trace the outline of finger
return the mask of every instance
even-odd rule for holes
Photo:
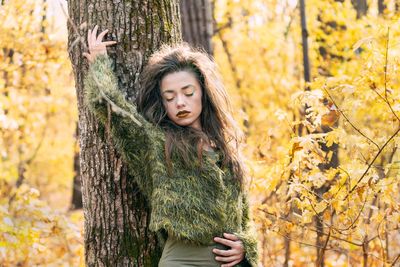
[[[214,258],[218,261],[222,262],[231,263],[233,261],[238,260],[238,255],[234,255],[234,256],[225,257],[217,256]]]
[[[230,249],[231,250],[223,250],[217,249],[213,249],[213,253],[218,254],[216,255],[227,256],[231,256],[236,254],[236,252],[235,251]]]
[[[221,267],[232,267],[239,263],[241,260],[237,260],[235,261],[234,261],[230,263],[226,264],[222,264]]]
[[[236,236],[236,235],[228,233],[224,233],[224,236],[229,239],[231,240],[235,240],[236,241],[240,239]]]
[[[234,246],[235,246],[235,242],[228,239],[217,237],[216,238],[215,236],[214,241],[231,247]]]
[[[101,42],[103,38],[108,31],[108,29],[105,30],[99,34],[99,35],[96,40],[97,42]]]
[[[91,42],[91,31],[92,30],[88,29],[87,40],[89,49],[90,49],[92,45]]]
[[[83,55],[90,63],[92,60],[92,55],[91,55],[87,53],[83,53]]]
[[[98,25],[96,25],[93,30],[92,33],[91,39],[92,43],[96,43],[96,39],[98,27]]]
[[[101,43],[105,45],[105,46],[112,45],[118,43],[115,41],[108,41]]]

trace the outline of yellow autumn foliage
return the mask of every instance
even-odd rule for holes
[[[69,200],[67,196],[71,195],[73,173],[73,158],[76,148],[74,135],[77,117],[76,99],[71,68],[68,58],[65,39],[58,38],[51,33],[52,26],[46,18],[47,5],[40,1],[5,0],[0,7],[0,90],[0,266],[76,266],[83,265],[82,221],[82,212],[67,212]]]
[[[220,66],[237,109],[241,111],[237,116],[247,134],[246,153],[252,172],[251,186],[253,210],[260,233],[261,261],[264,266],[280,266],[286,262],[293,266],[309,266],[318,262],[318,253],[324,251],[325,266],[388,266],[399,263],[400,239],[399,233],[400,223],[398,219],[400,213],[398,132],[400,128],[399,81],[398,77],[400,48],[399,43],[400,24],[394,1],[386,1],[387,9],[384,16],[379,15],[371,3],[366,16],[356,19],[356,10],[350,1],[318,0],[306,1],[306,12],[311,80],[308,84],[304,83],[301,38],[300,13],[297,1],[222,1],[216,1],[215,15],[218,33],[214,38],[216,59]],[[338,165],[327,169],[322,168],[338,154]],[[332,150],[323,150],[323,144]],[[320,244],[315,240],[319,234]],[[229,22],[231,27],[224,27]]]
[[[299,4],[292,0],[234,0],[216,0],[215,5],[216,34],[213,39],[215,57],[237,111],[236,116],[246,134],[245,152],[251,172],[251,192],[253,217],[260,234],[260,261],[263,266],[310,266],[320,261],[323,252],[325,266],[388,266],[400,264],[400,191],[399,181],[400,155],[398,151],[400,122],[399,39],[400,30],[399,11],[395,0],[387,0],[384,15],[379,15],[374,1],[368,1],[368,13],[359,19],[351,0],[305,0],[308,36],[311,83],[304,83]],[[61,265],[79,266],[83,264],[82,214],[65,212],[71,191],[73,172],[72,162],[76,147],[74,133],[77,116],[72,74],[64,41],[56,40],[49,30],[51,23],[43,19],[45,7],[38,1],[13,0],[0,7],[0,72],[0,261],[4,266]],[[324,166],[337,157],[338,164],[325,169]]]

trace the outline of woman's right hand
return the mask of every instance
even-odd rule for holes
[[[88,30],[88,41],[89,53],[84,52],[82,55],[88,59],[89,63],[92,63],[98,55],[103,55],[103,54],[107,55],[107,51],[106,47],[117,43],[116,41],[110,41],[102,42],[103,37],[105,36],[108,31],[109,30],[105,30],[102,32],[96,37],[98,28],[98,25],[96,25],[93,30],[94,31]]]

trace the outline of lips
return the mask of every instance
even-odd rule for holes
[[[183,118],[187,117],[190,113],[189,111],[183,110],[184,111],[180,111],[175,115],[179,118]]]

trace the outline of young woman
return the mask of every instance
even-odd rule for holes
[[[150,229],[156,232],[163,250],[159,266],[165,267],[186,266],[257,266],[257,241],[250,221],[248,197],[244,187],[244,168],[242,164],[238,147],[241,134],[232,117],[229,102],[213,61],[204,53],[193,49],[186,44],[171,46],[164,46],[151,56],[141,75],[140,86],[135,104],[128,102],[118,88],[118,82],[112,68],[112,61],[107,57],[106,47],[117,43],[113,41],[102,42],[107,30],[97,35],[97,25],[93,30],[88,32],[89,53],[83,53],[90,63],[88,74],[85,78],[85,100],[89,108],[102,124],[109,125],[114,143],[128,165],[130,173],[135,177],[140,188],[149,201],[151,212]],[[111,113],[107,106],[111,107]]]

